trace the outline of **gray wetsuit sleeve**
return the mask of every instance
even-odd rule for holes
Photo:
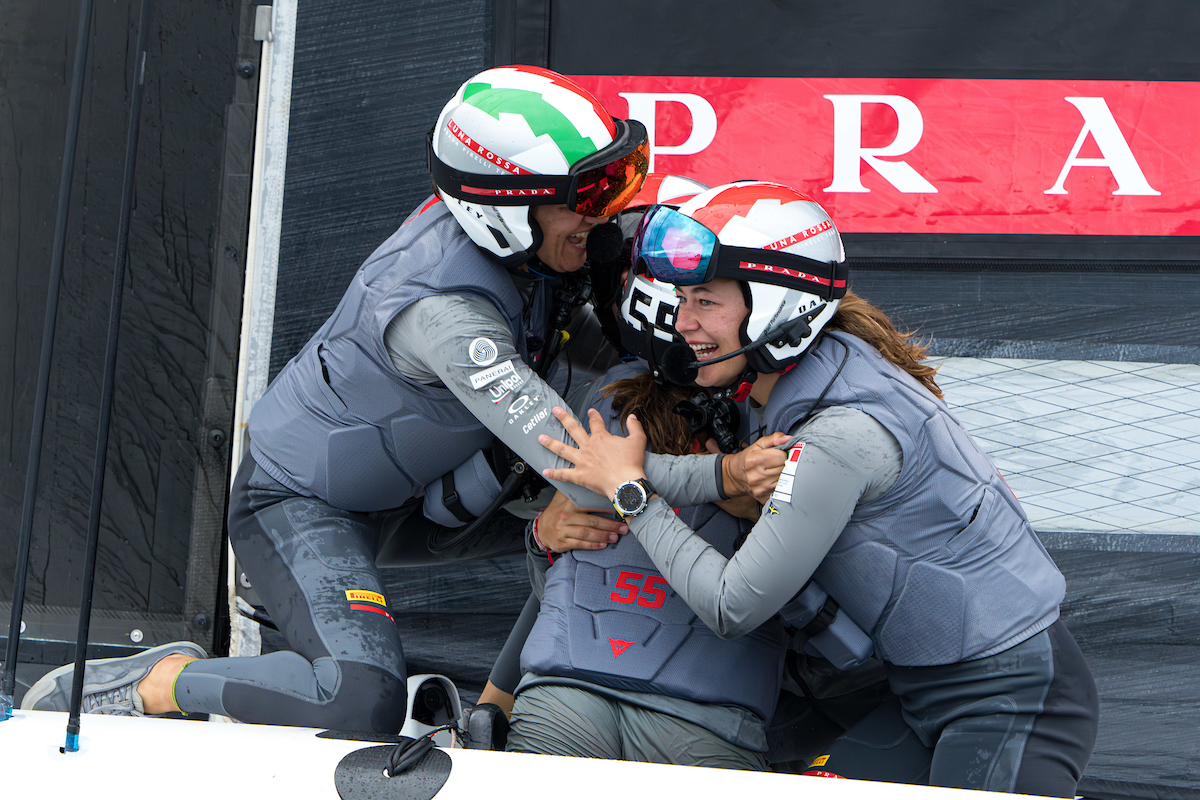
[[[900,448],[894,437],[868,414],[840,407],[824,411],[797,430],[805,444],[794,477],[789,501],[776,492],[739,551],[728,560],[683,524],[664,501],[657,498],[646,512],[629,520],[630,527],[668,581],[708,627],[724,638],[735,638],[755,629],[778,611],[804,586],[841,532],[858,503],[876,497],[892,485],[900,472]]]
[[[571,441],[563,427],[551,413],[553,406],[568,407],[564,400],[520,359],[505,319],[490,302],[476,298],[437,294],[417,301],[398,314],[385,331],[385,340],[394,365],[406,377],[425,384],[442,383],[480,422],[539,473],[545,468],[569,468],[571,464],[555,455],[536,441],[541,432],[560,440]],[[554,482],[574,503],[583,507],[598,507],[608,501],[575,484]],[[471,345],[478,337],[492,340],[498,355],[489,365],[479,365],[470,360]]]
[[[648,479],[657,492],[674,508],[688,507],[728,499],[723,490],[721,467],[722,455],[693,455],[681,456],[647,453],[644,464],[644,470]]]

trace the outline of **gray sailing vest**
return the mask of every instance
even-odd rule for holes
[[[697,702],[741,706],[768,722],[774,712],[782,677],[783,653],[787,643],[781,623],[775,618],[738,640],[724,641],[704,625],[679,595],[671,589],[635,537],[628,534],[601,550],[575,550],[558,558],[548,572],[540,613],[521,653],[521,671],[546,676],[574,678],[616,689],[673,696]],[[679,518],[726,557],[732,557],[738,537],[750,529],[750,523],[727,514],[713,504],[681,509]],[[593,404],[607,420],[610,431],[620,432],[610,397]],[[613,380],[644,370],[645,366],[630,366],[609,372]]]
[[[904,460],[896,483],[876,500],[859,505],[813,577],[874,641],[878,658],[902,666],[949,664],[994,654],[1017,644],[1055,622],[1065,589],[1064,579],[1034,533],[1020,505],[992,463],[942,401],[860,339],[841,331],[831,332],[776,384],[764,412],[765,431],[788,431],[814,411],[822,391],[829,387],[819,407],[844,406],[862,410],[887,428],[900,444]]]
[[[333,314],[298,354],[282,370],[253,409],[249,425],[252,455],[265,471],[285,486],[350,511],[368,512],[396,508],[422,494],[426,485],[461,464],[475,451],[490,445],[492,434],[444,387],[419,384],[402,376],[393,365],[384,342],[384,331],[397,314],[416,300],[433,295],[475,296],[493,303],[508,321],[520,358],[533,366],[527,341],[544,337],[549,311],[549,290],[544,281],[536,286],[526,323],[522,298],[508,272],[474,245],[441,202],[423,206],[374,252],[359,270]]]

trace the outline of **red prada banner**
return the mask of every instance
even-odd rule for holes
[[[615,114],[639,118],[651,134],[652,170],[687,175],[710,184],[749,178],[772,180],[803,190],[824,205],[843,232],[977,234],[1200,235],[1200,83],[1183,82],[575,76]]]

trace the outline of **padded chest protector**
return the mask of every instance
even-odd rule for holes
[[[904,463],[895,484],[876,500],[859,505],[813,577],[875,642],[877,657],[902,666],[948,664],[989,655],[1014,645],[1054,623],[1065,588],[1064,579],[1032,530],[1023,511],[991,461],[942,402],[862,340],[840,331],[830,333],[775,385],[764,413],[765,430],[791,430],[811,413],[823,390],[829,387],[820,407],[843,406],[862,410],[886,427],[901,445]]]
[[[768,721],[773,714],[782,677],[782,655],[787,642],[782,625],[776,618],[737,640],[722,640],[697,618],[689,606],[672,590],[634,536],[626,535],[602,550],[577,550],[560,557],[548,572],[541,610],[520,657],[522,670],[542,676],[572,677],[615,689],[668,695],[698,702],[740,706]],[[737,539],[751,525],[708,504],[679,511],[680,518],[726,557],[732,556]],[[603,414],[611,431],[619,430],[609,398],[592,404]]]

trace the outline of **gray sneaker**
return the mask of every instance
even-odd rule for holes
[[[134,716],[143,716],[141,699],[135,691],[136,686],[162,658],[174,654],[181,654],[201,659],[207,655],[203,648],[191,642],[183,641],[161,645],[131,656],[116,658],[88,660],[85,664],[82,705],[82,713]],[[55,711],[69,711],[74,670],[74,664],[67,664],[48,673],[32,686],[24,697],[20,707],[24,710]]]

